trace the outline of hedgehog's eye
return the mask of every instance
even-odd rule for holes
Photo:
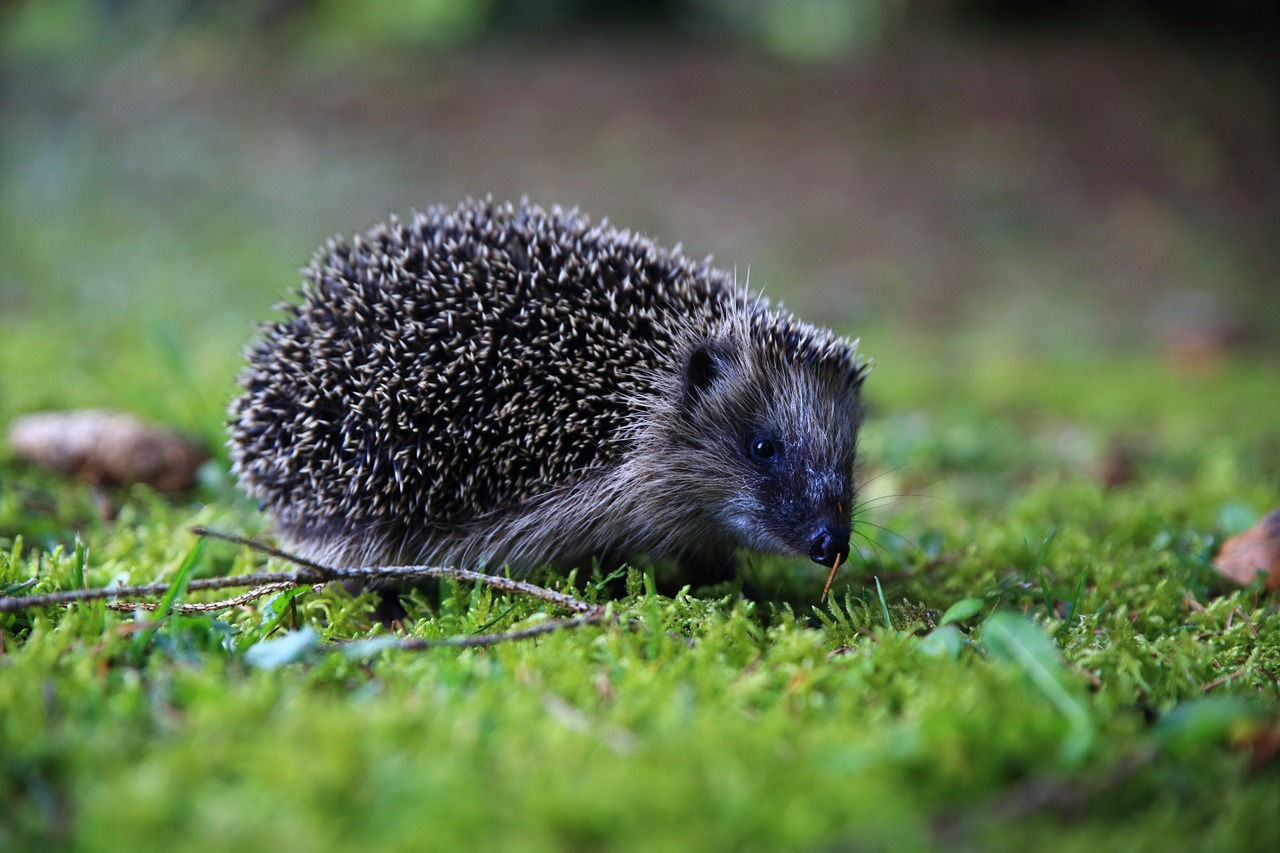
[[[778,447],[776,442],[767,438],[757,438],[751,443],[750,450],[753,457],[760,459],[768,459],[776,454]]]

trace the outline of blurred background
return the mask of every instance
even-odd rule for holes
[[[484,194],[574,206],[731,268],[808,319],[857,336],[891,373],[894,356],[942,339],[998,349],[1014,359],[1050,353],[1098,370],[1114,352],[1142,352],[1192,371],[1238,352],[1273,361],[1280,338],[1280,7],[1267,0],[1150,0],[1019,3],[1008,0],[628,0],[256,0],[10,0],[0,3],[0,404],[7,413],[94,404],[128,408],[214,437],[253,322],[269,319],[323,238],[362,230],[389,215]]]

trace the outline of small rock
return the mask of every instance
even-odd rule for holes
[[[187,439],[164,427],[147,423],[129,414],[100,410],[81,410],[68,412],[48,412],[19,417],[9,427],[9,442],[17,456],[35,465],[75,477],[96,486],[116,486],[143,482],[162,492],[176,492],[191,488],[195,483],[196,471],[209,457],[205,450]]]

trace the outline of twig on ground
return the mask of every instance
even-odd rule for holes
[[[521,640],[552,633],[556,631],[589,625],[600,624],[605,621],[605,608],[598,608],[597,612],[571,618],[549,620],[524,628],[502,633],[470,635],[435,639],[428,639],[405,637],[388,646],[401,651],[418,651],[442,647],[466,648],[487,647],[504,642]],[[329,643],[328,648],[339,649],[350,644],[347,642]]]
[[[282,582],[263,585],[238,596],[211,602],[174,604],[171,611],[185,614],[217,611],[248,603],[269,594],[295,588],[294,584]],[[105,603],[107,608],[120,612],[132,612],[138,609],[154,611],[160,608],[160,603],[148,602],[118,601]]]
[[[450,579],[484,584],[496,590],[532,597],[586,617],[600,619],[605,609],[570,595],[522,581],[463,569],[426,566],[410,566],[331,568],[253,540],[200,527],[193,527],[194,534],[242,545],[266,554],[288,560],[302,567],[294,571],[252,573],[223,577],[191,580],[186,587],[189,591],[256,586],[250,593],[220,602],[201,604],[177,605],[178,612],[198,612],[239,604],[284,588],[351,579],[365,581],[391,579],[404,580],[422,578]],[[58,591],[39,595],[15,597],[0,597],[0,613],[15,612],[35,607],[105,599],[131,599],[165,594],[172,584],[162,582],[154,584]],[[155,609],[154,605],[119,601],[111,609]]]
[[[533,597],[577,613],[586,614],[602,609],[573,596],[519,580],[458,568],[423,566],[401,566],[342,568],[330,568],[253,540],[200,527],[194,527],[191,531],[197,535],[224,540],[285,559],[324,575],[314,580],[341,580],[356,579],[363,580],[427,578],[460,580],[484,584],[496,590]],[[246,579],[255,576],[243,575]]]
[[[1089,778],[1062,779],[1035,777],[1011,788],[982,807],[974,808],[965,814],[947,813],[934,820],[934,839],[940,847],[949,849],[964,848],[983,823],[1008,824],[1034,814],[1047,813],[1067,818],[1076,817],[1093,802],[1121,786],[1159,757],[1160,751],[1154,747],[1146,747],[1131,753],[1100,774]]]

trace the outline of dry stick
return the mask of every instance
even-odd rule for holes
[[[274,583],[261,586],[241,595],[210,602],[174,604],[171,609],[175,612],[187,614],[217,611],[248,603],[269,594],[293,588],[297,585],[289,583]],[[155,602],[126,602],[107,602],[105,607],[120,612],[132,612],[138,609],[150,611],[158,610],[162,604]]]
[[[1092,803],[1119,787],[1158,759],[1162,752],[1153,746],[1139,749],[1121,758],[1110,768],[1084,778],[1064,779],[1033,777],[1000,793],[983,807],[962,813],[943,813],[933,821],[933,840],[940,849],[971,849],[973,837],[984,824],[1005,825],[1035,814],[1047,814],[1068,818],[1083,811]]]
[[[529,627],[502,633],[461,636],[436,639],[427,639],[408,637],[399,640],[389,647],[402,651],[418,651],[441,647],[470,648],[492,646],[502,642],[522,640],[561,630],[602,623],[605,617],[604,609],[600,608],[597,612],[567,619],[546,620]],[[328,644],[328,648],[337,649],[350,645],[346,642]]]
[[[308,582],[319,580],[371,579],[428,577],[439,579],[453,579],[485,584],[496,590],[529,596],[554,604],[576,613],[587,614],[603,610],[601,606],[589,603],[572,596],[522,581],[458,568],[419,566],[399,566],[368,568],[329,568],[271,546],[246,538],[201,527],[194,527],[190,530],[196,535],[219,539],[237,544],[294,562],[324,575]]]
[[[0,598],[0,613],[15,612],[34,607],[113,598],[161,595],[168,591],[171,585],[168,581],[154,584],[70,590],[66,590],[31,596]],[[312,570],[289,572],[275,572],[194,580],[188,583],[188,591],[239,587],[267,583],[286,583],[297,586],[324,580],[316,577]]]
[[[330,568],[282,550],[246,538],[201,527],[192,527],[193,534],[239,544],[269,555],[292,561],[304,568],[295,571],[254,573],[232,576],[192,580],[186,585],[189,591],[275,584],[299,586],[337,580],[409,579],[426,577],[482,583],[496,590],[533,597],[582,615],[599,615],[604,608],[562,593],[522,581],[456,568],[420,566],[400,566],[369,568]],[[113,598],[161,595],[170,589],[171,583],[161,582],[156,584],[60,591],[27,597],[0,597],[0,613],[14,612],[33,607]]]
[[[299,570],[276,572],[265,572],[192,580],[187,583],[187,591],[211,590],[278,583],[299,586],[338,578],[343,570],[335,570],[264,544],[229,534],[224,534],[197,526],[190,529],[195,535],[221,539],[250,547],[262,552],[291,561],[305,568]],[[19,597],[0,597],[0,613],[15,612],[34,607],[113,598],[132,598],[142,596],[164,595],[172,586],[167,581],[152,584],[57,591],[40,595]]]

